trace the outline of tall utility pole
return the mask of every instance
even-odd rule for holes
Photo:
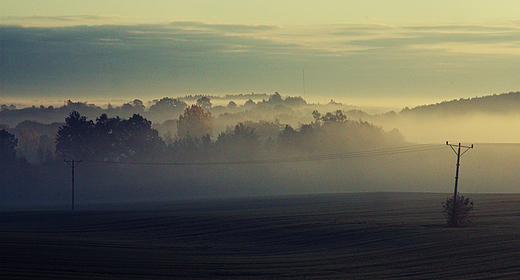
[[[71,189],[72,189],[71,195],[72,197],[72,201],[71,206],[72,204],[72,210],[74,210],[74,192],[75,174],[75,168],[78,164],[82,162],[82,160],[77,161],[73,160],[64,160],[65,164],[66,163],[71,167],[72,173]]]
[[[457,156],[456,173],[455,179],[455,183],[453,199],[453,215],[452,215],[450,223],[452,226],[456,226],[457,220],[457,214],[456,212],[457,206],[458,182],[459,176],[460,161],[460,157],[468,151],[468,150],[473,148],[473,144],[470,146],[462,146],[460,142],[458,145],[453,144],[449,144],[448,140],[447,142],[446,140],[446,145],[450,146],[450,148],[454,151]],[[461,148],[462,148],[466,149],[461,153]],[[453,148],[457,146],[457,149]]]
[[[305,68],[303,68],[303,77],[302,81],[303,87],[303,94],[304,96],[303,95],[304,100],[306,99],[306,95],[305,84]]]

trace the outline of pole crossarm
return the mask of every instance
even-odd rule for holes
[[[449,141],[446,141],[446,145],[450,146],[450,147],[455,153],[455,154],[459,155],[458,153],[458,151],[456,151],[454,147],[461,148],[466,148],[460,155],[460,157],[461,156],[468,151],[468,150],[473,148],[473,144],[470,145],[472,146],[464,146],[460,144],[462,143],[454,144],[450,144]]]
[[[81,160],[77,161],[73,160],[64,160],[64,162],[68,164],[71,168],[75,168],[79,163],[84,162]]]

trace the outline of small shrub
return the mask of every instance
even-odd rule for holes
[[[457,198],[455,208],[454,205],[453,197],[448,198],[443,205],[444,211],[443,211],[447,220],[447,225],[451,227],[456,227],[463,224],[467,223],[471,223],[471,216],[472,218],[471,212],[473,208],[473,202],[469,198],[465,198],[457,193]]]

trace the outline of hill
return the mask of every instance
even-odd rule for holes
[[[456,99],[449,101],[444,101],[439,103],[419,106],[412,108],[405,108],[399,113],[405,115],[459,115],[471,113],[490,113],[499,114],[520,113],[520,92],[512,92],[464,99],[465,98]]]

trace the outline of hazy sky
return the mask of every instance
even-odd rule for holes
[[[22,99],[38,104],[59,100],[84,101],[150,99],[191,94],[280,93],[284,95],[303,95],[303,71],[305,67],[305,98],[326,103],[332,99],[350,104],[411,106],[463,97],[472,97],[520,90],[520,5],[519,1],[445,0],[429,1],[385,0],[341,1],[321,0],[259,1],[239,0],[145,1],[123,0],[0,0],[0,105]]]

